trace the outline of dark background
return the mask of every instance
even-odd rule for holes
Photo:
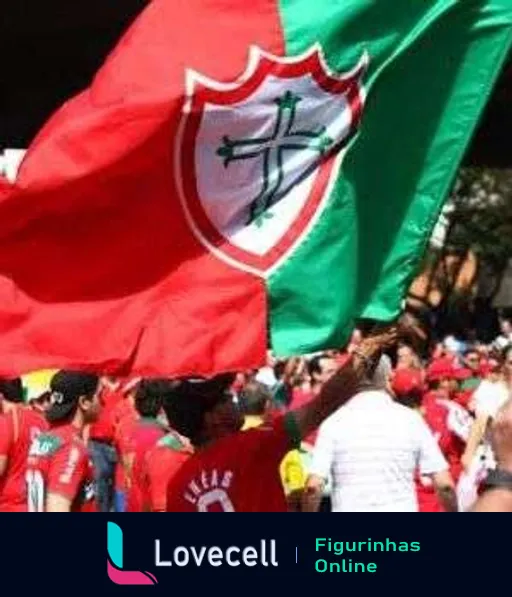
[[[37,131],[52,112],[67,99],[88,85],[93,75],[125,29],[146,4],[146,0],[26,0],[2,0],[0,15],[0,148],[13,147],[25,148]],[[507,64],[466,159],[467,164],[495,167],[512,167],[512,120],[510,116],[512,103],[512,59]]]
[[[500,529],[508,529],[506,521],[475,516],[386,514],[304,515],[282,514],[237,514],[233,517],[178,514],[153,515],[149,514],[119,515],[110,518],[122,527],[124,535],[124,569],[145,569],[156,576],[158,585],[143,587],[114,586],[107,576],[107,516],[3,514],[0,520],[2,535],[0,546],[4,592],[11,594],[89,595],[107,591],[109,595],[155,594],[195,596],[204,595],[268,596],[307,595],[385,595],[415,597],[422,595],[470,595],[508,591],[509,548],[499,537]],[[190,565],[184,568],[154,568],[154,539],[161,539],[163,558],[177,546],[258,546],[261,539],[276,539],[278,567],[217,567]],[[377,562],[376,573],[316,573],[313,562],[319,557],[340,563],[342,557],[314,551],[317,536],[340,541],[408,541],[420,541],[420,552],[356,553],[346,554],[354,561]],[[298,546],[299,564],[295,565],[295,546]]]

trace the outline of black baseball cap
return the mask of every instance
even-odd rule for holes
[[[76,411],[80,396],[92,397],[97,390],[99,382],[99,377],[93,374],[71,371],[62,370],[55,374],[50,383],[50,406],[46,414],[47,419],[51,422],[56,422],[67,418]]]
[[[235,377],[234,373],[219,374],[211,379],[186,379],[173,382],[173,388],[164,401],[164,409],[170,425],[177,431],[193,441],[201,429],[204,415],[220,403],[232,397],[229,391]]]

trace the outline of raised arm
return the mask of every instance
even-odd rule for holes
[[[314,430],[329,416],[356,394],[363,378],[378,362],[383,351],[395,343],[397,336],[397,328],[393,327],[381,332],[373,334],[364,339],[358,350],[354,352],[333,376],[330,380],[325,383],[318,397],[301,408],[294,411],[295,419],[302,439]]]
[[[461,459],[462,464],[465,470],[468,471],[472,464],[477,450],[484,436],[490,418],[485,414],[481,414],[473,421],[464,453]]]

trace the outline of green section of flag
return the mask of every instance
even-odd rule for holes
[[[271,343],[276,353],[284,355],[342,345],[357,315],[388,321],[397,316],[447,192],[511,44],[512,0],[481,0],[413,2],[409,0],[378,1],[362,0],[280,0],[281,16],[288,55],[298,55],[320,40],[330,69],[341,72],[351,69],[366,49],[371,60],[367,81],[368,97],[360,131],[344,160],[340,177],[322,216],[302,245],[269,279]]]

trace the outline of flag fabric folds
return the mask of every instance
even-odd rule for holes
[[[69,367],[146,375],[204,375],[262,365],[268,348],[282,356],[341,346],[358,316],[386,321],[396,317],[445,197],[511,44],[512,0],[433,0],[429,2],[358,0],[253,0],[153,0],[118,44],[87,90],[64,105],[46,124],[28,150],[15,184],[0,182],[0,335],[0,375],[11,375],[48,367]]]

